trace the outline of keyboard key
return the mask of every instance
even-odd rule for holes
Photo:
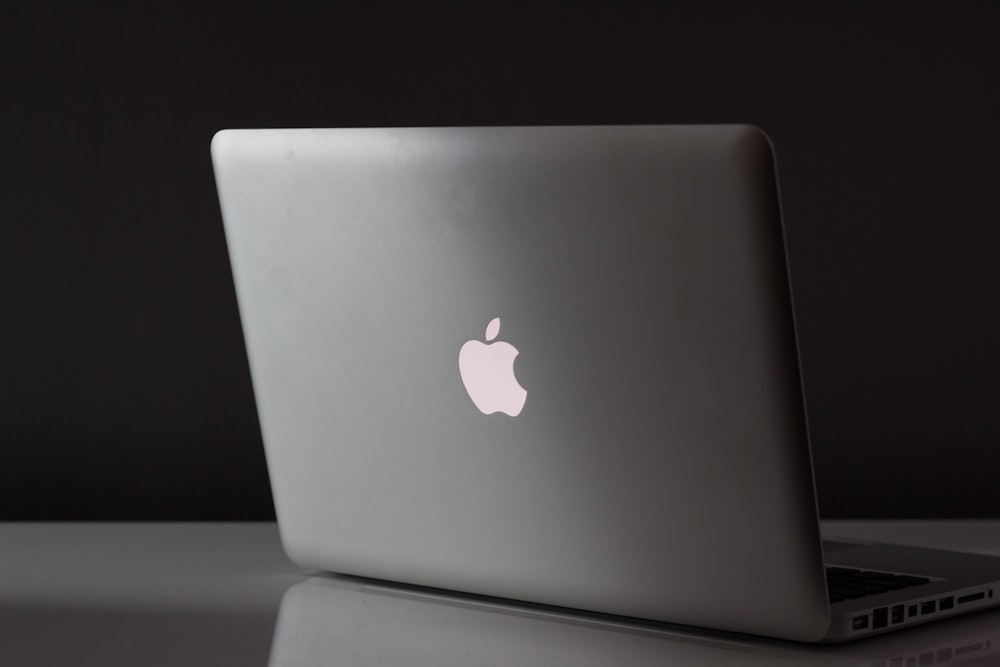
[[[830,601],[834,602],[874,595],[929,583],[929,578],[910,575],[900,575],[889,573],[834,566],[826,568]]]

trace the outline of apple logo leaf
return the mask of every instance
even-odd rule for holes
[[[485,334],[485,340],[490,341],[494,340],[497,336],[499,332],[500,328],[500,318],[495,316],[489,323],[486,329]]]

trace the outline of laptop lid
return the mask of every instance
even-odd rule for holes
[[[624,615],[807,640],[824,635],[829,619],[772,152],[764,134],[747,126],[399,128],[312,130],[226,130],[213,139],[212,154],[279,525],[288,555],[305,567]]]

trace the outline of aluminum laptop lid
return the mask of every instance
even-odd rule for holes
[[[823,636],[829,620],[772,153],[763,133],[746,126],[224,130],[213,139],[213,159],[281,535],[291,559],[306,567],[631,616],[807,640]]]

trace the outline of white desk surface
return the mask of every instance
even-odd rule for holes
[[[274,523],[0,523],[0,664],[24,667],[39,665],[435,665],[655,665],[874,665],[885,667],[948,664],[1000,665],[1000,610],[984,612],[836,647],[811,646],[661,625],[643,625],[561,611],[420,591],[301,571],[284,558]],[[1000,555],[1000,521],[840,521],[824,523],[824,536],[867,539]]]

